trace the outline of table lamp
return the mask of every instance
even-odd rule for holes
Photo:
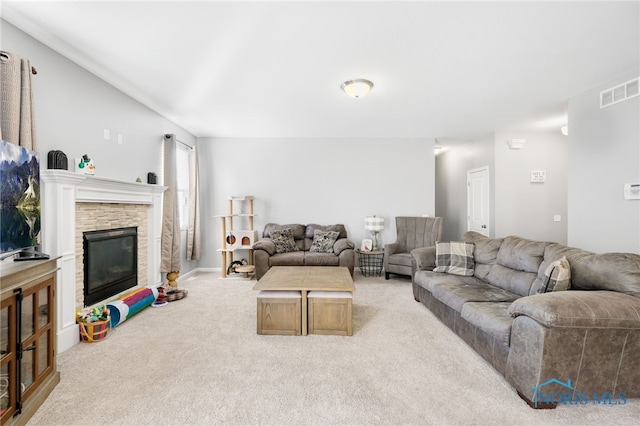
[[[378,232],[384,229],[384,218],[373,215],[374,216],[369,216],[365,217],[365,229],[371,232],[372,236],[372,250],[378,250],[378,245],[377,236]]]

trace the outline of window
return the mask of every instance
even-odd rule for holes
[[[189,210],[189,154],[188,149],[180,144],[176,144],[176,159],[177,181],[177,189],[176,196],[178,204],[180,228],[185,230],[188,226]]]

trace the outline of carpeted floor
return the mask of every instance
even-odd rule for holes
[[[189,296],[160,308],[148,308],[112,330],[107,340],[93,344],[81,343],[57,357],[62,381],[31,419],[28,425],[155,425],[350,424],[478,425],[513,424],[629,425],[637,423],[640,413],[640,400],[629,400],[625,406],[561,406],[554,410],[533,410],[516,395],[512,387],[480,357],[413,298],[410,281],[403,279],[365,278],[356,271],[354,301],[354,335],[350,337],[337,336],[261,336],[256,334],[255,281],[219,280],[217,274],[199,273],[180,282],[180,287],[189,290]]]

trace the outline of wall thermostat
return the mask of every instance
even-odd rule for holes
[[[624,185],[624,198],[628,200],[636,199],[640,199],[640,183],[628,183]]]
[[[546,182],[546,170],[531,170],[531,173],[530,182],[535,183],[542,183]]]

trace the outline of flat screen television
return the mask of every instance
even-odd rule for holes
[[[41,215],[40,200],[40,164],[38,152],[4,141],[0,141],[0,260],[15,254],[14,260],[26,260],[48,258],[48,256],[39,252],[40,244]]]

